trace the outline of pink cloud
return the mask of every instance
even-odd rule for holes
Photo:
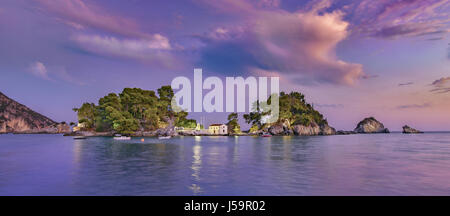
[[[281,2],[281,0],[259,0],[257,4],[260,7],[279,7]]]
[[[434,87],[431,91],[431,92],[440,93],[446,93],[450,92],[450,77],[443,77],[439,79],[434,81],[431,85]]]
[[[139,37],[147,37],[148,35],[140,31],[138,24],[132,20],[119,16],[110,14],[98,6],[92,4],[86,3],[82,0],[60,0],[56,1],[52,0],[35,0],[47,10],[57,15],[62,19],[64,19],[66,24],[79,29],[84,27],[88,27],[97,29],[126,36]]]
[[[42,62],[38,61],[31,63],[27,71],[29,72],[35,76],[41,78],[45,80],[52,81],[60,80],[74,84],[81,85],[85,85],[85,83],[80,81],[67,72],[66,68],[61,66],[48,66]]]
[[[172,49],[168,39],[161,35],[155,34],[152,38],[144,39],[120,39],[116,37],[108,36],[91,35],[83,34],[79,34],[72,37],[71,39],[83,49],[89,52],[101,55],[116,57],[122,57],[150,62],[168,67],[175,64],[175,60],[170,52]]]
[[[349,35],[348,29],[349,23],[343,20],[343,14],[339,11],[317,13],[330,5],[324,4],[313,7],[317,9],[306,12],[289,12],[281,10],[264,10],[253,7],[245,1],[239,1],[239,4],[233,4],[238,11],[246,10],[252,15],[245,18],[242,24],[228,29],[221,29],[220,33],[216,31],[208,34],[202,38],[206,45],[204,57],[205,62],[214,58],[231,59],[237,62],[226,62],[231,65],[235,64],[237,70],[250,68],[254,71],[269,71],[288,76],[293,80],[300,79],[315,82],[324,82],[338,84],[351,85],[364,76],[362,65],[341,60],[336,56],[336,45]],[[228,0],[228,5],[236,1]]]
[[[72,35],[71,40],[77,44],[83,50],[99,55],[135,59],[158,65],[163,65],[167,66],[174,65],[174,60],[170,51],[172,47],[168,38],[160,34],[152,34],[141,31],[138,24],[134,20],[109,13],[103,8],[83,0],[61,0],[57,1],[49,0],[35,0],[45,9],[57,16],[57,20],[73,28],[78,30],[79,33]],[[89,33],[91,29],[102,33],[101,35]]]
[[[382,38],[396,38],[406,36],[420,36],[430,34],[443,34],[447,33],[449,28],[448,21],[448,10],[450,10],[450,2],[447,0],[432,0],[428,1],[418,0],[399,1],[387,0],[374,1],[370,0],[365,0],[354,4],[352,8],[353,12],[352,21],[354,22],[353,29],[354,33],[360,33]]]
[[[435,86],[439,86],[441,87],[447,85],[445,84],[450,84],[450,77],[443,77],[439,79],[434,81],[434,82],[431,84]]]
[[[35,76],[48,80],[49,80],[47,68],[46,67],[42,62],[37,61],[35,62],[34,62],[29,66],[28,71]]]

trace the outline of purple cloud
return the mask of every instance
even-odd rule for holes
[[[72,76],[68,73],[65,67],[59,66],[47,66],[43,63],[39,61],[38,61],[31,63],[28,68],[28,72],[29,72],[33,75],[42,79],[50,81],[55,81],[59,80],[79,85],[85,85],[85,83],[80,81]]]
[[[349,35],[347,28],[350,24],[343,20],[343,15],[339,10],[327,13],[318,13],[319,9],[306,12],[289,12],[282,10],[264,10],[254,7],[246,1],[239,1],[229,0],[224,2],[235,7],[232,12],[246,12],[240,25],[227,28],[222,27],[204,35],[198,37],[204,44],[202,51],[202,64],[206,65],[207,69],[224,70],[233,73],[245,71],[252,73],[277,73],[295,79],[305,79],[317,82],[351,85],[364,76],[362,65],[343,61],[336,56],[336,45]],[[214,1],[215,6],[219,3]]]
[[[447,33],[449,28],[448,21],[442,17],[448,17],[448,11],[450,8],[450,4],[448,0],[432,0],[428,1],[416,0],[402,0],[398,1],[388,0],[377,1],[365,0],[358,3],[354,3],[349,10],[353,12],[351,18],[354,24],[354,32],[365,34],[380,38],[393,39],[404,36],[420,36],[432,34],[443,34]]]
[[[152,36],[140,31],[139,26],[136,22],[130,19],[108,13],[98,6],[81,0],[60,0],[56,1],[50,0],[34,0],[37,2],[46,10],[58,16],[58,18],[68,25],[77,29],[82,29],[86,27],[92,28],[125,36],[138,37],[147,37]]]
[[[446,93],[450,92],[450,77],[443,77],[437,80],[436,80],[431,84],[434,88],[431,90],[429,91],[441,94],[442,93]]]
[[[436,37],[427,39],[429,41],[437,41],[442,40],[445,38],[443,37]]]
[[[158,67],[171,68],[175,65],[175,58],[172,52],[172,45],[167,37],[157,33],[152,34],[141,31],[138,23],[132,19],[116,15],[109,13],[103,8],[90,2],[82,0],[62,0],[58,1],[40,0],[35,0],[41,6],[43,10],[55,15],[57,20],[75,29],[75,31],[70,38],[79,48],[93,54],[111,57],[133,59],[138,60]]]
[[[442,34],[448,32],[448,30],[440,30],[441,26],[436,24],[434,26],[433,23],[405,23],[407,24],[402,24],[390,26],[384,26],[380,29],[376,30],[376,31],[373,35],[373,36],[381,38],[394,39],[399,37],[408,36],[418,36],[429,35]]]
[[[43,79],[49,80],[48,73],[46,66],[41,62],[39,61],[35,61],[37,62],[34,62],[29,66],[28,71],[32,74],[37,77],[39,77]]]
[[[437,80],[433,81],[432,85],[436,86],[441,87],[445,85],[450,83],[450,77],[443,77]]]
[[[432,106],[432,104],[428,103],[424,103],[422,104],[410,104],[397,106],[397,109],[419,109],[428,108]]]
[[[342,104],[314,104],[313,103],[314,107],[325,108],[342,108],[345,106]]]
[[[115,37],[109,36],[90,35],[84,34],[79,34],[72,37],[71,39],[86,51],[97,54],[102,55],[116,57],[122,57],[140,60],[147,62],[153,62],[165,66],[169,66],[173,64],[174,60],[170,52],[171,48],[169,41],[166,37],[156,34],[150,39],[120,39]]]
[[[447,56],[449,60],[450,58],[450,43],[448,44],[449,46],[447,49],[448,53]]]
[[[414,82],[408,82],[404,83],[399,83],[398,86],[408,86],[414,84]]]

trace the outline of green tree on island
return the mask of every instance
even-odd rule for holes
[[[239,134],[241,133],[240,124],[239,126],[238,119],[238,114],[236,113],[231,113],[230,115],[229,113],[227,120],[228,118],[227,128],[228,126],[228,134],[232,135]]]
[[[319,125],[323,124],[327,124],[327,120],[318,111],[314,109],[312,105],[308,104],[305,100],[304,95],[298,92],[292,92],[288,94],[284,92],[280,92],[279,99],[279,117],[278,121],[272,124],[286,123],[286,122],[290,125],[303,125],[308,126],[315,123]],[[246,122],[251,125],[249,132],[255,132],[262,129],[270,127],[270,124],[267,124],[262,120],[270,114],[264,107],[271,103],[272,96],[267,99],[269,100],[262,102],[256,101],[253,107],[253,111],[248,114],[244,114],[244,118]]]
[[[174,112],[171,106],[171,102],[174,96],[174,92],[170,86],[163,86],[157,90],[159,98],[154,91],[139,89],[141,88],[125,88],[119,95],[111,93],[99,99],[98,104],[90,103],[85,103],[79,108],[72,109],[77,113],[79,122],[84,124],[84,130],[94,130],[100,132],[107,132],[112,131],[125,134],[132,134],[138,131],[150,131],[166,127],[169,121],[173,121],[176,126],[191,127],[196,127],[196,121],[192,119],[187,119],[187,113],[183,111],[181,112]]]
[[[74,108],[73,111],[77,112],[77,116],[80,124],[81,123],[84,124],[86,128],[95,128],[96,111],[96,107],[95,104],[91,103],[85,103],[79,108]]]

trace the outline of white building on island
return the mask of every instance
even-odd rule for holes
[[[223,124],[214,124],[210,125],[208,129],[210,134],[213,135],[226,135],[228,134],[228,130],[227,125]]]

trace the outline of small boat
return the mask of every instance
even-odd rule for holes
[[[116,134],[114,138],[112,139],[117,140],[131,140],[131,137],[123,136],[119,134]]]
[[[271,137],[273,136],[269,133],[264,133],[260,136],[263,137]]]
[[[120,137],[114,137],[114,140],[131,140],[131,137],[122,136]]]
[[[72,139],[80,140],[81,139],[87,139],[87,137],[83,136],[76,136]]]
[[[159,136],[158,139],[169,139],[172,137],[170,136]]]

